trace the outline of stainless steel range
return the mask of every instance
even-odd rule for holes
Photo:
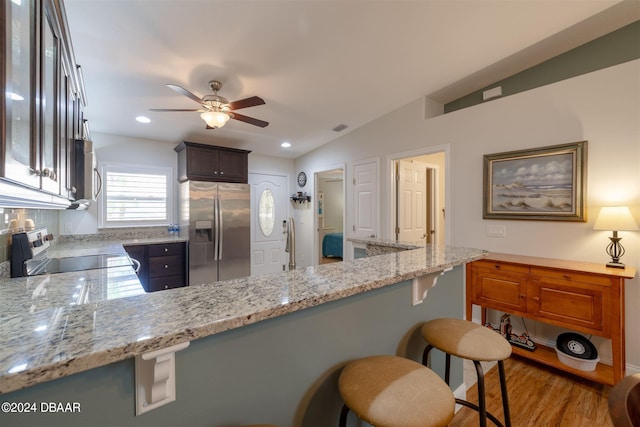
[[[37,230],[14,234],[12,240],[11,277],[20,277],[88,270],[127,266],[133,266],[132,259],[126,254],[105,254],[81,256],[51,258],[46,255],[54,237],[44,229]]]

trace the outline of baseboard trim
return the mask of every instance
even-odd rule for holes
[[[459,399],[466,400],[466,395],[467,389],[464,383],[463,382],[455,391],[454,389],[454,394],[455,398]],[[460,409],[464,406],[457,404],[455,406],[455,412],[457,413],[459,409]]]

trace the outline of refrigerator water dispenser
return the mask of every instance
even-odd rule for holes
[[[213,241],[213,226],[212,221],[204,221],[197,220],[195,223],[195,237],[196,243],[209,243]]]

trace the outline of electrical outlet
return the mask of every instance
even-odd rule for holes
[[[65,223],[64,226],[64,230],[65,234],[67,234],[72,233],[73,229],[72,227],[72,223]]]
[[[488,237],[497,237],[504,238],[506,235],[506,227],[503,225],[487,225],[486,228],[486,232]]]

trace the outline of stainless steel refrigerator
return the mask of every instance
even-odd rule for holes
[[[180,195],[179,220],[181,237],[188,236],[189,259],[188,280],[189,285],[205,284],[223,280],[249,276],[251,271],[250,266],[250,186],[246,184],[220,183],[200,181],[186,181],[180,184]]]

